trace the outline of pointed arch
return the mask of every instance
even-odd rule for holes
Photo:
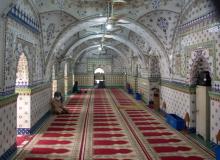
[[[97,74],[95,73],[100,73],[104,74],[106,72],[101,68],[97,68],[98,69],[95,69],[94,73]]]
[[[204,49],[199,49],[195,50],[192,52],[192,56],[190,62],[188,78],[189,80],[189,84],[196,84],[198,78],[198,74],[202,71],[210,71],[208,72],[212,73],[211,68],[209,64],[209,53],[208,49],[206,49],[202,48]]]
[[[19,57],[18,60],[17,66],[16,79],[16,87],[29,86],[30,78],[29,80],[28,60],[25,54],[23,53],[25,52],[22,52]]]

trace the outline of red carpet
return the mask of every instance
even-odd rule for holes
[[[143,132],[143,135],[146,136],[161,136],[168,135],[172,135],[172,133],[168,132]]]
[[[145,146],[151,149],[151,153],[152,152],[158,156],[151,159],[172,160],[198,160],[202,159],[204,160],[215,159],[205,152],[200,148],[196,148],[189,143],[187,143],[183,136],[172,130],[161,122],[161,120],[146,110],[142,109],[128,109],[126,110],[120,110],[122,115],[127,122],[128,126],[133,129],[133,135],[140,135],[139,132],[141,132],[143,137],[144,138],[140,137],[141,139],[145,138],[146,142],[140,142]],[[112,89],[112,97],[114,98],[116,105],[122,105],[121,99],[130,98],[125,93],[117,89]],[[135,103],[134,101],[130,103]]]
[[[192,149],[188,147],[179,146],[177,147],[164,146],[162,147],[154,147],[154,150],[159,153],[162,152],[173,152],[184,151],[188,151]]]
[[[66,107],[71,111],[71,114],[60,115],[51,117],[50,119],[39,132],[21,152],[15,156],[14,160],[213,160],[214,157],[188,142],[183,136],[166,125],[164,122],[151,112],[145,109],[139,109],[137,102],[124,92],[118,89],[107,90],[103,89],[95,89],[89,91],[85,94],[77,94],[71,97]],[[18,144],[22,143],[22,138],[18,140]]]
[[[103,138],[116,137],[122,137],[126,135],[120,134],[109,134],[105,133],[107,134],[103,133],[99,133],[101,134],[94,134],[94,138]]]
[[[75,126],[77,124],[73,123],[68,123],[70,124],[66,123],[51,123],[51,126]]]
[[[33,148],[31,152],[33,154],[49,154],[56,153],[60,154],[65,153],[70,151],[66,149],[60,149],[46,148]]]
[[[160,144],[163,143],[172,143],[179,142],[182,140],[176,139],[170,139],[172,138],[168,139],[163,139],[159,138],[157,139],[147,139],[148,142],[153,144],[156,143],[154,144],[158,143]]]
[[[70,141],[65,141],[51,140],[41,140],[36,143],[39,145],[50,145],[63,144],[69,144],[72,142]]]
[[[135,122],[136,125],[156,125],[161,123],[155,122]]]
[[[132,152],[131,150],[125,149],[95,149],[94,152],[95,155],[107,155],[122,154],[126,154]]]
[[[119,141],[105,140],[95,140],[94,143],[94,145],[108,145],[121,144],[126,144],[129,142],[125,141]]]
[[[162,130],[167,128],[164,127],[138,127],[140,131],[141,130]]]
[[[101,131],[119,131],[123,129],[119,128],[94,128],[94,132]]]
[[[41,136],[43,137],[71,137],[75,135],[73,134],[66,134],[52,133],[46,133]]]

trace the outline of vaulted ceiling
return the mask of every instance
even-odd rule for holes
[[[110,49],[109,47],[116,49],[123,53],[118,46],[122,45],[126,46],[128,51],[134,55],[137,55],[144,64],[144,55],[155,54],[163,54],[162,57],[172,47],[175,30],[177,26],[180,15],[183,12],[185,5],[192,1],[186,0],[177,1],[175,0],[126,0],[127,4],[118,8],[114,7],[114,15],[121,15],[120,19],[116,22],[117,29],[113,32],[106,33],[105,25],[107,20],[108,12],[108,0],[34,0],[40,14],[43,30],[44,37],[47,39],[48,29],[56,33],[48,41],[44,50],[47,53],[46,62],[50,63],[53,58],[62,58],[68,56],[74,56],[75,53],[84,50],[89,53],[89,47],[93,50],[96,45],[97,53],[99,45],[104,34],[105,38],[104,45],[106,49]],[[48,26],[52,24],[61,26],[56,27]],[[54,24],[56,20],[58,23]]]
[[[120,16],[114,24],[115,29],[112,32],[106,31],[105,26],[109,16],[109,4],[111,5],[114,0],[25,0],[31,2],[35,6],[39,13],[39,17],[41,24],[43,38],[45,61],[49,67],[55,60],[70,57],[79,58],[81,54],[95,50],[99,52],[98,48],[103,45],[106,50],[110,50],[109,53],[113,52],[123,59],[125,59],[131,56],[137,56],[141,64],[145,65],[145,56],[154,55],[164,56],[166,60],[174,43],[174,39],[177,27],[184,19],[184,13],[192,10],[191,8],[197,4],[196,0],[125,0],[127,3],[118,7],[114,7],[114,15],[118,15]],[[5,2],[3,5],[7,5],[14,1],[13,0]]]

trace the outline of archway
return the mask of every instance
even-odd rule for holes
[[[28,60],[24,52],[22,52],[19,57],[18,59],[16,75],[16,84],[15,89],[17,94],[18,93],[19,94],[17,100],[17,133],[18,135],[22,135],[29,134],[30,124],[30,114],[31,110],[30,105],[30,97],[27,89],[25,92],[25,88],[26,88],[30,85],[29,83],[29,79]]]
[[[20,57],[19,57],[17,66],[16,79],[16,88],[19,87],[27,87],[29,84],[29,77],[28,66],[28,62],[26,57],[24,53],[21,53]]]
[[[95,88],[104,88],[105,86],[105,73],[103,69],[101,68],[97,68],[94,72],[94,84]]]

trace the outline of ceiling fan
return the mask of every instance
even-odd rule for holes
[[[106,4],[107,4],[104,15],[106,15],[107,18],[103,25],[98,25],[102,27],[99,27],[98,28],[100,28],[100,32],[104,32],[104,34],[108,33],[109,34],[114,33],[120,30],[121,30],[120,24],[129,24],[128,22],[124,22],[120,21],[124,16],[125,18],[125,14],[116,14],[115,11],[116,10],[118,9],[126,6],[128,2],[127,1],[129,0],[105,0]],[[92,29],[96,28],[98,27],[97,26],[91,26]],[[97,23],[97,20],[94,21]],[[99,33],[98,30],[97,33]]]
[[[124,17],[126,16],[123,14],[115,14],[115,13],[114,9],[116,8],[117,9],[123,7],[127,5],[127,2],[124,0],[107,0],[107,16],[106,27],[109,24],[113,25],[122,24],[122,22],[119,22],[120,19]]]
[[[105,36],[122,30],[123,29],[119,26],[116,25],[119,24],[126,24],[118,21],[126,15],[120,14],[121,15],[117,15],[115,14],[114,9],[115,6],[124,6],[128,3],[124,0],[106,0],[107,2],[107,19],[104,25],[105,26],[103,30],[104,31],[103,35],[101,39],[101,48],[103,48],[103,44],[105,40]]]
[[[105,1],[107,4],[106,14],[107,18],[105,23],[97,26],[90,26],[91,30],[87,30],[93,32],[97,34],[103,34],[103,36],[102,36],[99,44],[101,45],[98,47],[99,51],[102,51],[104,46],[105,46],[105,39],[107,35],[110,35],[115,33],[119,31],[122,31],[122,28],[117,24],[129,24],[124,22],[125,23],[118,21],[122,18],[126,16],[123,14],[115,14],[114,8],[115,9],[117,9],[123,7],[127,5],[127,1],[125,0],[105,0]]]
[[[99,50],[101,51],[106,44],[107,46],[106,37],[110,38],[109,37],[109,35],[111,35],[115,33],[123,31],[121,30],[123,29],[119,26],[112,26],[112,28],[110,29],[106,29],[106,27],[104,23],[101,27],[97,28],[96,27],[96,32],[94,29],[90,31],[96,34],[102,34],[102,37],[101,37],[99,42],[98,41],[94,42],[92,42],[96,45],[99,43]],[[91,30],[86,30],[89,31]]]

